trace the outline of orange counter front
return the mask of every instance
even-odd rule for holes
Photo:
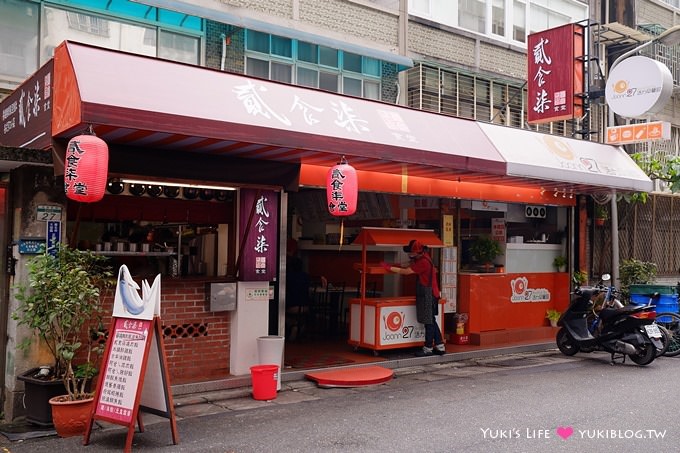
[[[407,297],[365,298],[367,299],[354,298],[349,301],[350,311],[350,326],[348,343],[357,348],[361,347],[371,349],[375,351],[379,350],[423,346],[425,334],[424,325],[417,322],[416,317],[415,296]],[[445,300],[440,300],[438,321],[442,319]],[[440,330],[443,323],[439,322]]]
[[[569,304],[569,273],[462,273],[458,275],[459,295],[457,312],[470,314],[466,330],[473,336],[485,332],[506,329],[523,329],[547,326],[546,311],[551,308],[563,311]]]

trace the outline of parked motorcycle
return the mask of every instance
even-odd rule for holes
[[[661,331],[654,322],[656,316],[655,307],[650,304],[642,306],[630,306],[620,307],[611,300],[605,305],[605,298],[610,291],[604,286],[576,288],[570,305],[558,321],[559,330],[556,336],[557,346],[563,354],[571,356],[579,352],[606,351],[611,354],[611,364],[614,364],[617,358],[621,358],[623,364],[627,355],[637,365],[647,365],[655,359],[658,350],[663,348]],[[593,329],[593,323],[589,323],[589,316],[597,305],[602,307],[597,314],[598,324]]]
[[[595,303],[587,319],[590,332],[595,336],[600,334],[602,324],[602,320],[599,314],[603,308],[615,308],[617,309],[625,307],[618,298],[619,292],[617,288],[611,284],[611,276],[607,274],[602,275],[601,280],[596,286],[604,292],[604,296],[599,303]],[[658,312],[657,317],[654,322],[662,334],[660,339],[662,346],[656,353],[657,357],[664,355],[669,347],[672,335],[664,326],[658,323]],[[660,293],[649,295],[648,305],[656,305],[660,297]]]

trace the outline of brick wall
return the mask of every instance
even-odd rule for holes
[[[166,353],[171,385],[195,382],[202,382],[229,377],[231,312],[210,312],[205,290],[206,282],[194,282],[187,280],[168,280],[162,280],[161,315],[163,338]],[[113,296],[112,292],[103,298],[106,313],[112,313]],[[104,320],[105,327],[110,326],[110,317]],[[80,351],[82,357],[86,351]]]
[[[382,71],[381,88],[381,99],[383,102],[396,103],[398,94],[397,79],[398,78],[397,65],[390,63],[383,62],[381,70]]]
[[[636,2],[636,8],[637,24],[659,24],[665,28],[669,28],[678,23],[680,19],[676,11],[668,5],[655,1],[648,1],[645,0]]]
[[[454,62],[461,65],[472,68],[476,66],[475,45],[475,40],[462,35],[458,35],[422,24],[411,21],[409,24],[408,43],[408,47],[409,51],[424,56],[446,61]]]
[[[526,79],[527,67],[527,53],[522,51],[508,49],[484,42],[479,42],[479,69],[485,71],[496,74],[500,74],[519,79]]]
[[[245,32],[243,28],[222,24],[212,21],[206,21],[206,59],[205,63],[206,67],[217,69],[221,69],[222,57],[222,35],[224,35],[226,40],[225,53],[225,71],[241,74],[245,72],[244,64]]]
[[[247,9],[261,13],[262,13],[291,18],[293,13],[293,0],[243,0],[220,0],[220,3],[234,7]]]
[[[365,43],[368,42],[379,43],[396,49],[398,45],[398,15],[361,5],[339,0],[299,0],[299,17],[301,22],[312,24],[324,30],[332,33],[328,34],[343,36],[348,42],[352,42],[354,38],[358,38]]]

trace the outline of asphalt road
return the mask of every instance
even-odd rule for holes
[[[680,450],[680,422],[674,402],[678,394],[676,386],[680,379],[680,358],[661,358],[644,368],[631,363],[611,366],[607,353],[583,354],[568,358],[555,351],[545,353],[528,353],[475,360],[475,364],[454,362],[430,368],[425,374],[417,367],[397,370],[397,377],[387,384],[357,389],[319,389],[310,385],[299,388],[294,403],[285,404],[286,394],[279,394],[284,403],[264,403],[253,408],[226,411],[178,420],[179,444],[173,445],[168,421],[148,425],[144,433],[135,433],[132,451],[150,452],[409,452],[638,452],[642,451],[673,452]],[[4,451],[13,453],[71,451],[104,452],[124,450],[125,430],[94,430],[89,446],[81,446],[82,438],[63,439],[52,437],[11,443]]]

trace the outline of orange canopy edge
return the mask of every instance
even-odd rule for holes
[[[354,245],[400,246],[408,245],[409,241],[413,239],[419,240],[423,244],[431,248],[444,246],[443,242],[435,235],[434,230],[428,229],[402,229],[369,227],[362,227],[360,232],[352,243]]]

